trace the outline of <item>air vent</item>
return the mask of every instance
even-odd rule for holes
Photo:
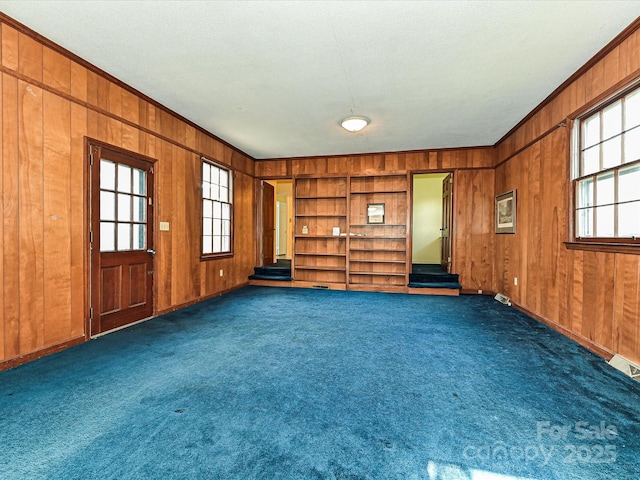
[[[511,306],[511,303],[510,298],[500,293],[499,293],[495,295],[494,299],[508,306]]]
[[[637,381],[640,381],[640,366],[634,364],[625,358],[619,355],[615,355],[608,363],[615,368]]]

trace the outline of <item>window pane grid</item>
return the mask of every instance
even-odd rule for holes
[[[580,178],[576,180],[576,205],[575,210],[576,238],[601,238],[605,239],[622,238],[635,239],[640,236],[640,160],[632,163],[606,170],[601,173]]]
[[[639,159],[640,155],[640,92],[636,91],[607,106],[598,112],[581,121],[580,176],[586,175],[622,164],[632,162]]]
[[[228,170],[203,160],[202,171],[202,251],[203,255],[223,253],[229,253],[231,249],[231,212],[232,208],[231,201],[231,176]]]
[[[580,135],[577,176],[574,180],[575,190],[575,238],[608,240],[617,239],[634,239],[640,236],[640,88],[636,88],[602,107],[597,111],[579,120],[578,131]]]
[[[104,252],[142,250],[146,249],[146,207],[147,203],[146,190],[146,174],[144,170],[101,159],[100,178],[100,250]]]

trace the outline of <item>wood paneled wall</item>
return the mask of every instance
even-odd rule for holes
[[[321,157],[295,158],[260,160],[256,162],[255,173],[257,177],[266,179],[291,178],[298,175],[343,174],[374,175],[380,173],[404,173],[408,171],[424,173],[431,171],[450,171],[458,169],[485,168],[492,168],[495,164],[495,153],[493,148],[489,147],[448,149],[372,154]]]
[[[0,233],[0,369],[17,359],[85,340],[85,325],[88,313],[88,219],[86,187],[85,137],[91,138],[157,159],[156,170],[156,221],[170,222],[170,232],[156,230],[156,312],[168,311],[245,283],[255,263],[254,161],[157,104],[0,14],[1,129],[0,156],[2,218]],[[217,260],[200,261],[200,221],[198,215],[200,200],[200,159],[202,155],[234,169],[235,257]]]
[[[570,175],[570,124],[574,117],[640,75],[640,31],[637,22],[614,41],[594,64],[580,72],[523,123],[497,145],[496,194],[517,189],[517,231],[515,235],[496,235],[494,290],[505,293],[513,302],[564,333],[607,357],[616,352],[640,364],[640,255],[567,249],[564,242],[569,240],[571,180]],[[514,285],[514,277],[518,277],[518,286]]]
[[[460,282],[465,292],[490,292],[493,285],[493,262],[494,156],[494,149],[481,147],[416,152],[285,159],[260,160],[256,162],[256,176],[267,179],[274,178],[290,178],[300,175],[344,174],[363,175],[417,173],[454,171],[454,218],[452,270],[460,275]]]

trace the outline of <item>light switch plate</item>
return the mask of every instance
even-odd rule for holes
[[[169,231],[170,229],[170,223],[168,222],[161,222],[163,221],[159,222],[159,229],[162,231]]]

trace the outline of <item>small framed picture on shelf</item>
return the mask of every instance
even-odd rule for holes
[[[512,190],[495,197],[495,233],[515,233],[516,229],[516,190]]]
[[[367,224],[384,224],[385,220],[384,221],[385,213],[385,203],[371,203],[367,205]]]

